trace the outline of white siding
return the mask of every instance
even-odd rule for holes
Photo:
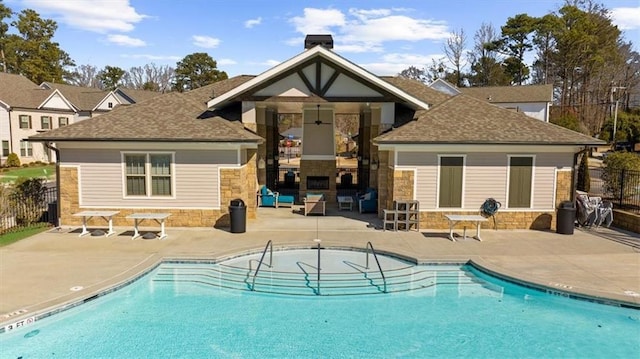
[[[9,127],[9,112],[0,104],[0,158],[5,159],[5,158],[2,154],[2,146],[1,148],[2,141],[7,141],[11,142]],[[4,163],[2,161],[0,164]]]
[[[530,103],[494,103],[494,104],[504,108],[513,109],[517,109],[518,112],[522,112],[528,116],[538,119],[542,121],[548,122],[548,116],[547,111],[548,103],[544,102]]]
[[[484,201],[488,198],[493,198],[500,202],[506,207],[508,168],[508,155],[530,155],[535,156],[534,164],[535,168],[533,174],[534,178],[533,187],[532,209],[539,210],[549,210],[554,208],[555,196],[556,169],[572,167],[573,157],[572,153],[499,153],[483,152],[455,153],[445,152],[441,153],[431,152],[398,152],[396,167],[416,168],[416,196],[422,210],[432,209],[436,208],[438,192],[438,155],[466,155],[464,178],[463,206],[465,210],[478,210]]]
[[[335,96],[336,97],[369,97],[367,96],[376,97],[382,97],[382,94],[376,91],[361,83],[356,81],[349,77],[343,74],[340,74],[335,81],[328,90],[325,95],[329,97]]]
[[[289,76],[254,93],[257,96],[309,96],[310,93],[308,88],[298,74],[293,74]]]
[[[51,109],[55,109],[69,111],[74,111],[74,109],[70,107],[68,103],[57,93],[54,93],[42,106],[42,108]]]
[[[79,166],[80,196],[80,207],[140,208],[196,208],[215,209],[220,208],[219,185],[219,167],[232,165],[236,167],[237,157],[237,151],[197,151],[193,150],[176,151],[175,156],[174,176],[175,186],[175,198],[171,199],[156,197],[151,197],[147,199],[129,198],[124,198],[123,193],[124,178],[120,150],[78,150],[67,149],[62,152],[63,165],[75,165]],[[157,152],[168,152],[163,149]]]

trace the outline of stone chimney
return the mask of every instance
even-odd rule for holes
[[[329,50],[333,49],[333,42],[332,35],[328,34],[316,34],[314,35],[307,35],[305,38],[305,49],[309,49],[315,46],[319,45],[324,47]]]

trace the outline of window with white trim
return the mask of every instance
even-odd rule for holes
[[[508,208],[531,208],[532,187],[533,169],[533,156],[509,156],[509,181],[508,204]]]
[[[10,152],[10,151],[9,141],[4,141],[3,139],[2,144],[2,156],[7,157],[5,156],[9,156]]]
[[[27,115],[20,115],[19,118],[19,128],[22,129],[31,129],[32,127],[31,120],[31,116]]]
[[[20,143],[20,152],[22,157],[31,157],[33,154],[32,144],[30,142],[23,140],[21,140]]]
[[[41,116],[41,129],[45,130],[49,130],[52,128],[51,125],[51,116]]]
[[[69,123],[68,117],[59,117],[58,120],[58,126],[60,127],[67,126]]]
[[[126,196],[172,196],[173,173],[172,172],[173,154],[169,153],[124,153],[125,178]]]

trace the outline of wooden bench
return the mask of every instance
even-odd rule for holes
[[[134,213],[127,216],[126,219],[134,219],[134,233],[131,239],[135,239],[141,236],[138,227],[143,221],[148,219],[153,220],[160,225],[161,229],[160,234],[158,239],[163,239],[167,237],[165,230],[165,220],[172,214],[168,213]]]
[[[470,222],[476,225],[476,233],[475,237],[478,241],[482,241],[480,236],[480,232],[481,222],[487,221],[487,218],[483,217],[479,215],[445,215],[449,222],[449,238],[455,242],[453,230],[454,226],[460,222]],[[463,237],[466,241],[466,225],[463,232]]]

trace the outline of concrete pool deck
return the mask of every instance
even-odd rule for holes
[[[430,230],[403,232],[381,231],[376,216],[353,218],[346,216],[306,217],[273,216],[248,222],[246,233],[231,233],[226,229],[202,228],[167,228],[168,239],[162,240],[130,239],[134,228],[116,227],[116,234],[109,237],[78,236],[79,227],[64,227],[59,230],[51,230],[0,248],[0,327],[92,296],[146,271],[163,259],[223,259],[243,254],[261,252],[268,240],[272,240],[275,248],[311,248],[316,246],[314,239],[321,238],[323,248],[352,247],[364,248],[370,240],[377,251],[415,259],[420,263],[473,261],[484,268],[516,279],[562,292],[569,292],[596,299],[609,300],[640,308],[640,235],[603,228],[585,231],[577,229],[572,236],[540,231],[514,231],[482,229],[482,243],[470,238],[453,242],[448,239],[448,231]],[[607,238],[615,238],[632,244],[624,244]],[[158,230],[151,226],[147,230]]]

